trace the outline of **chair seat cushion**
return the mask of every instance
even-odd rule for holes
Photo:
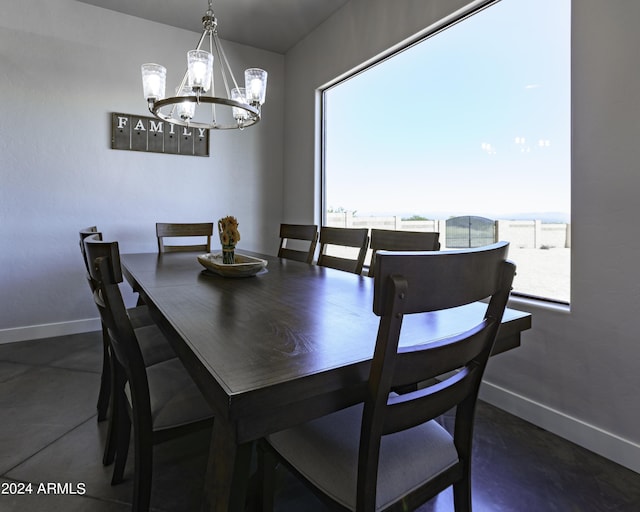
[[[136,328],[135,332],[146,367],[157,363],[171,359],[176,357],[176,355],[166,338],[162,333],[156,324]]]
[[[155,325],[154,321],[150,315],[147,305],[141,305],[126,309],[127,313],[131,322],[133,329],[149,325]]]
[[[363,406],[359,404],[296,427],[279,432],[268,437],[269,442],[283,458],[316,487],[334,500],[351,510],[355,510],[358,455]],[[426,481],[452,466],[459,460],[451,435],[434,420],[419,426],[383,437],[381,445],[376,502],[376,510],[381,510],[401,497],[406,495]]]
[[[187,372],[179,359],[175,358],[150,366],[146,370],[150,393],[150,403],[154,430],[177,426],[213,417],[213,411]]]

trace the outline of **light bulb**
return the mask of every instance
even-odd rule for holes
[[[213,65],[214,58],[212,54],[203,50],[192,50],[187,53],[188,61],[188,85],[199,91],[207,92],[209,89],[212,81]]]

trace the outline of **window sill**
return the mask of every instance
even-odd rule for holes
[[[569,314],[571,313],[571,309],[570,304],[555,303],[550,301],[545,301],[545,300],[526,297],[516,295],[512,295],[509,300],[508,307],[512,307],[515,309],[527,310],[534,309],[549,311],[558,313]]]

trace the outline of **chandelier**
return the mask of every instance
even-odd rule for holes
[[[250,68],[244,71],[244,87],[239,87],[220,42],[217,32],[217,21],[212,8],[212,0],[208,0],[208,8],[203,18],[203,32],[195,49],[187,52],[187,70],[175,92],[175,96],[165,97],[166,77],[166,68],[156,63],[145,63],[141,67],[144,96],[148,103],[149,111],[157,118],[180,126],[211,129],[242,129],[258,122],[261,117],[261,107],[264,102],[266,93],[267,72],[258,68]],[[218,63],[226,96],[216,96],[214,73],[214,61]],[[204,41],[208,41],[209,51],[202,49]]]

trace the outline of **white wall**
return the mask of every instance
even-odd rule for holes
[[[239,79],[246,67],[257,66],[269,70],[269,86],[261,123],[243,131],[211,132],[210,158],[110,150],[110,112],[149,115],[141,92],[140,63],[159,62],[169,68],[168,90],[178,84],[186,65],[186,51],[194,47],[200,34],[161,25],[70,0],[26,0],[3,3],[0,19],[0,88],[2,107],[0,131],[0,342],[10,341],[97,328],[95,308],[89,296],[78,245],[78,230],[95,223],[109,239],[119,239],[122,252],[155,250],[155,221],[215,221],[228,213],[239,217],[243,248],[271,253],[277,252],[278,230],[282,215],[284,56],[228,42],[224,47]]]
[[[572,311],[521,303],[514,306],[532,312],[534,328],[523,336],[523,347],[491,359],[482,392],[482,397],[527,419],[640,472],[640,371],[640,347],[636,318],[640,310],[640,278],[637,270],[640,257],[640,237],[638,233],[637,197],[640,186],[640,168],[636,149],[640,138],[640,68],[638,62],[640,2],[604,2],[600,0],[573,1],[572,24],[572,108],[573,112],[572,191]],[[437,0],[353,0],[286,55],[286,78],[284,220],[319,220],[318,192],[319,176],[316,115],[317,89],[470,2]],[[398,85],[407,84],[410,77],[398,77]]]

